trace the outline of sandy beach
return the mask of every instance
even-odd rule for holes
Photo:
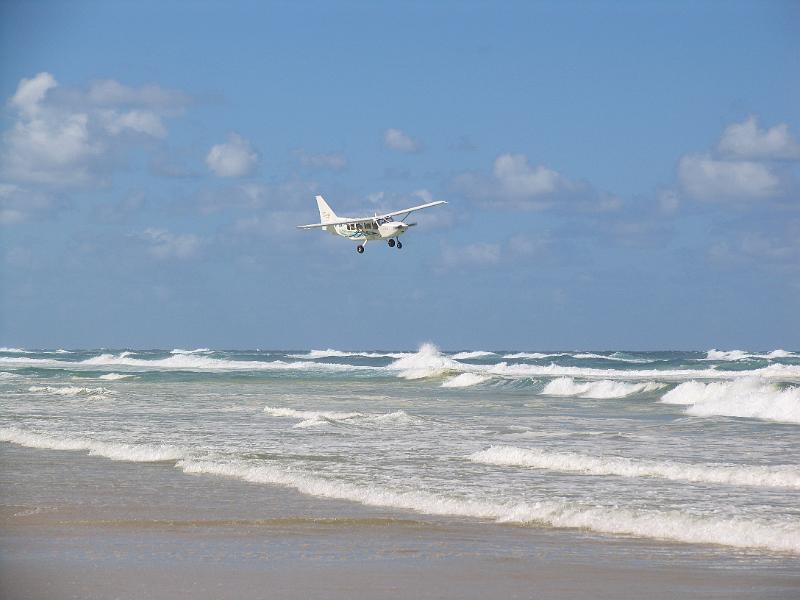
[[[280,487],[250,484],[232,479],[182,474],[167,463],[132,464],[68,452],[24,448],[2,444],[2,527],[0,531],[0,596],[10,599],[83,598],[492,598],[795,598],[800,591],[800,573],[796,557],[743,552],[721,547],[676,544],[591,534],[580,531],[523,527],[375,509],[348,502],[313,498]]]

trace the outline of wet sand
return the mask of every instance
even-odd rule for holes
[[[291,490],[222,478],[186,475],[168,463],[126,463],[69,452],[28,449],[0,443],[0,598],[11,599],[85,598],[415,598],[800,598],[800,557],[601,535],[579,531],[505,525],[360,506],[356,503],[308,497]]]

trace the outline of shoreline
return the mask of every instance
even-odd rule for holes
[[[798,558],[715,546],[690,545],[561,529],[525,527],[364,506],[353,502],[307,496],[290,489],[220,477],[186,474],[166,463],[126,463],[69,451],[31,449],[5,443],[0,445],[2,511],[0,515],[0,591],[5,598],[45,598],[57,589],[61,597],[175,598],[260,597],[269,588],[271,597],[302,598],[324,597],[348,598],[358,594],[376,598],[500,597],[703,598],[791,598],[800,592]]]

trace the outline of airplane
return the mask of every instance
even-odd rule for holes
[[[372,217],[349,218],[337,216],[321,195],[317,195],[316,199],[320,215],[320,223],[305,225],[297,225],[298,229],[311,229],[318,228],[335,235],[360,242],[356,249],[359,254],[363,254],[367,242],[371,240],[387,240],[388,247],[394,247],[401,249],[403,245],[398,237],[417,223],[404,223],[411,212],[448,203],[444,201],[436,201],[408,208],[379,215],[377,213]],[[399,221],[394,221],[393,216],[406,215]]]

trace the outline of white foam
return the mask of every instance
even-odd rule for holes
[[[113,381],[127,379],[133,377],[133,375],[125,374],[114,373],[112,372],[99,376],[99,379]]]
[[[707,351],[705,360],[716,361],[738,361],[752,359],[764,359],[769,360],[783,358],[790,358],[797,357],[797,355],[782,349],[777,349],[763,354],[747,352],[742,350],[722,351],[714,349]]]
[[[244,361],[221,359],[192,354],[176,354],[166,358],[149,360],[143,359],[131,358],[129,352],[124,352],[119,355],[105,354],[82,361],[77,364],[93,366],[126,366],[152,369],[203,370],[217,371],[236,370],[363,370],[376,369],[377,367],[347,365],[331,363],[270,361]]]
[[[0,372],[0,380],[4,380],[17,379],[21,377],[19,374],[8,372]]]
[[[113,460],[135,462],[155,462],[177,460],[185,455],[180,449],[170,445],[162,444],[158,445],[134,444],[96,441],[81,437],[58,436],[27,431],[14,427],[9,428],[0,428],[0,441],[13,443],[27,447],[45,449],[79,451],[86,451],[91,455],[102,456]]]
[[[26,354],[30,354],[34,352],[23,349],[10,347],[0,347],[0,353],[7,353]]]
[[[400,491],[374,484],[365,486],[319,477],[294,469],[290,471],[271,465],[254,466],[243,462],[224,462],[181,460],[176,465],[187,473],[216,475],[238,478],[249,482],[281,485],[309,495],[354,501],[367,505],[402,509],[437,515],[454,515],[493,520],[499,522],[542,525],[556,527],[581,528],[603,533],[630,535],[692,543],[721,544],[729,546],[763,548],[768,550],[800,553],[800,527],[796,522],[773,525],[747,520],[691,515],[674,511],[636,510],[546,500],[535,502],[499,502],[467,499],[419,491]]]
[[[209,353],[213,351],[207,348],[200,348],[191,350],[181,349],[175,349],[171,350],[171,354],[175,355],[176,354],[184,354],[182,355],[191,354],[198,354]]]
[[[430,343],[424,343],[417,353],[411,354],[392,362],[387,368],[394,371],[400,371],[399,376],[406,379],[418,379],[438,376],[455,371],[464,371],[467,366],[443,355],[436,346]]]
[[[293,426],[299,428],[313,427],[333,423],[339,423],[366,426],[374,425],[399,424],[415,423],[421,421],[416,417],[409,415],[403,411],[397,411],[386,413],[341,412],[329,411],[317,411],[299,410],[291,408],[265,406],[264,412],[271,416],[291,418],[301,420]]]
[[[111,390],[101,387],[90,387],[68,386],[59,387],[49,386],[30,386],[28,391],[36,393],[74,397],[86,397],[90,399],[101,399],[106,398],[112,393]]]
[[[490,376],[479,375],[472,373],[462,373],[454,377],[445,381],[441,385],[441,387],[448,388],[460,388],[473,386],[489,380]]]
[[[571,377],[562,377],[550,381],[543,390],[541,394],[555,396],[567,396],[600,399],[620,398],[639,393],[654,391],[666,386],[665,384],[652,381],[637,383],[631,383],[609,380],[604,380],[584,382],[577,382]]]
[[[305,354],[291,354],[287,356],[292,358],[309,359],[311,360],[327,358],[354,357],[377,358],[402,358],[409,355],[409,353],[387,353],[365,352],[343,351],[331,349],[325,350],[312,350]]]
[[[495,355],[495,352],[486,351],[482,351],[469,351],[457,353],[452,355],[451,358],[455,360],[466,360],[471,359],[482,358]]]
[[[686,414],[698,416],[728,416],[794,423],[800,423],[800,387],[783,388],[756,377],[750,377],[733,381],[704,383],[696,381],[684,382],[668,392],[662,397],[661,401],[668,404],[687,405]]]
[[[720,370],[715,368],[696,369],[604,369],[563,366],[552,363],[548,365],[513,364],[502,362],[485,369],[487,373],[511,377],[574,377],[586,379],[606,379],[615,380],[638,379],[670,381],[683,381],[693,379],[731,379],[751,377],[755,375],[765,378],[786,381],[800,381],[800,365],[773,364],[762,368],[743,371]],[[472,365],[471,369],[477,369],[478,365]]]
[[[567,353],[549,353],[527,352],[518,352],[503,355],[503,359],[540,359],[556,357],[561,356],[567,356]]]
[[[790,466],[701,465],[662,461],[651,461],[609,456],[588,456],[572,452],[552,452],[535,448],[531,449],[508,446],[493,446],[467,457],[470,461],[491,465],[524,467],[563,472],[571,472],[595,475],[611,475],[625,477],[653,477],[671,480],[735,485],[800,489],[800,467]]]

